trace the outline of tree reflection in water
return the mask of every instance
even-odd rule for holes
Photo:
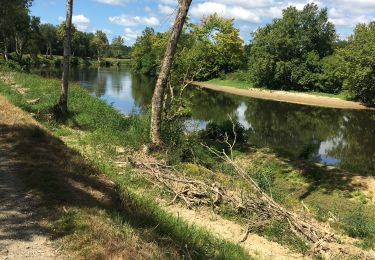
[[[192,118],[187,120],[188,130],[209,128],[214,132],[214,136],[222,136],[228,125],[228,114],[243,126],[245,141],[252,146],[261,147],[267,147],[286,157],[294,159],[306,159],[333,165],[337,165],[347,170],[363,174],[375,174],[375,111],[347,110],[314,107],[271,101],[241,97],[210,90],[202,90],[194,88],[187,88],[185,92],[185,104],[191,108]],[[141,112],[148,108],[153,94],[154,81],[144,76],[134,75],[125,67],[119,68],[104,68],[100,69],[90,68],[71,68],[71,79],[77,81],[94,95],[111,104],[125,114],[133,112]],[[61,70],[48,70],[40,72],[44,77],[61,77]]]

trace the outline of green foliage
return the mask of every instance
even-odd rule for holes
[[[206,79],[216,77],[221,74],[231,72],[241,68],[244,62],[243,42],[239,35],[239,29],[234,28],[234,21],[231,19],[226,19],[213,14],[202,19],[201,23],[195,24],[187,23],[182,34],[179,42],[178,49],[174,62],[173,71],[174,82],[180,82],[182,78],[187,79]],[[131,56],[133,60],[131,64],[134,71],[150,75],[156,75],[163,57],[169,35],[169,33],[156,33],[150,28],[146,28],[141,36],[137,40],[133,48]]]
[[[373,213],[369,213],[365,211],[363,205],[355,209],[350,213],[348,213],[345,217],[344,215],[343,227],[349,236],[357,238],[363,238],[374,237],[375,235],[375,216]]]
[[[50,141],[51,135],[42,130],[44,142],[50,149],[35,149],[34,145],[18,145],[26,149],[30,149],[37,152],[24,152],[28,156],[34,156],[33,165],[41,160],[48,160],[49,164],[39,163],[31,175],[29,170],[25,175],[26,183],[30,189],[37,190],[48,207],[48,212],[53,215],[54,221],[52,227],[56,233],[79,245],[77,250],[95,247],[91,250],[98,251],[98,244],[92,247],[92,242],[106,244],[106,239],[115,237],[116,241],[107,242],[107,247],[114,242],[134,241],[136,235],[137,251],[143,243],[151,244],[159,252],[168,255],[176,252],[174,259],[187,253],[194,259],[251,259],[241,246],[219,239],[202,229],[194,227],[177,217],[173,216],[158,206],[154,198],[148,195],[150,191],[140,188],[143,192],[139,193],[135,186],[144,185],[144,179],[137,174],[132,174],[129,169],[124,169],[126,174],[120,176],[118,170],[112,166],[113,159],[119,156],[110,147],[136,147],[148,139],[149,115],[125,117],[104,102],[92,96],[85,90],[73,84],[70,92],[71,118],[66,125],[61,125],[50,119],[49,109],[55,102],[59,89],[59,81],[46,79],[34,75],[15,73],[15,81],[21,85],[27,84],[30,90],[25,97],[12,91],[11,87],[0,82],[0,93],[7,96],[12,102],[29,112],[34,112],[37,119],[55,134],[66,136],[74,150],[60,140]],[[103,187],[91,176],[100,172],[116,183],[116,189],[100,189],[104,193],[114,197],[113,203],[103,203],[93,196],[89,195],[77,201],[77,189],[71,185],[68,179],[72,178],[83,187]],[[88,233],[95,231],[95,224],[99,217],[103,217],[109,226],[100,224],[100,231],[88,238]],[[40,146],[40,131],[31,131],[31,137],[36,138],[35,144]],[[39,103],[34,105],[27,104],[26,100],[43,96]],[[57,209],[58,205],[69,208],[69,213]],[[117,236],[107,236],[112,229]],[[83,135],[77,135],[77,128],[81,129]],[[180,132],[171,128],[170,133]],[[24,142],[29,138],[19,139]],[[80,152],[86,154],[84,159]],[[171,143],[176,142],[171,138]],[[53,142],[56,147],[51,147]]]
[[[350,44],[343,49],[339,50],[338,55],[345,61],[344,66],[344,74],[345,78],[344,83],[344,88],[349,90],[349,91],[354,98],[371,105],[375,105],[375,58],[375,22],[373,22],[368,25],[361,24],[356,27],[354,34],[350,39]]]
[[[106,35],[104,32],[99,30],[100,31],[96,31],[93,40],[92,38],[91,44],[96,52],[98,60],[100,61],[101,57],[108,47],[109,43]]]
[[[232,72],[241,68],[244,62],[244,54],[243,41],[239,35],[239,29],[235,28],[233,19],[227,19],[214,14],[203,18],[201,22],[197,24],[188,24],[191,37],[193,37],[193,42],[191,48],[187,51],[195,53],[194,60],[190,60],[194,69],[200,72],[194,76],[197,79],[208,79],[219,76],[220,74]]]
[[[133,47],[131,54],[131,66],[133,71],[138,72],[149,75],[156,75],[157,69],[157,64],[156,59],[157,57],[155,48],[153,47],[158,37],[154,30],[148,27],[142,32],[142,35],[138,37]]]
[[[288,245],[302,253],[307,253],[309,249],[309,247],[307,243],[296,236],[290,232],[288,223],[279,221],[274,221],[269,225],[265,227],[263,233],[262,231],[260,232],[272,240],[276,241],[280,243]]]
[[[280,89],[311,90],[317,90],[317,83],[319,76],[321,66],[320,61],[323,57],[329,56],[333,53],[336,36],[335,30],[333,24],[328,21],[327,9],[320,9],[316,4],[308,4],[300,11],[293,7],[289,7],[283,11],[283,17],[280,19],[276,19],[271,23],[253,33],[253,37],[249,61],[249,68],[254,85],[261,87]]]

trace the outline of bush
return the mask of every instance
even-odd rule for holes
[[[349,90],[350,94],[356,99],[364,103],[371,105],[375,105],[375,40],[374,42],[375,34],[375,22],[373,22],[368,25],[361,24],[356,27],[354,34],[350,39],[350,43],[346,48],[339,50],[339,54],[345,62],[344,77],[345,77],[344,84],[344,88]]]
[[[13,60],[8,59],[10,60],[2,62],[2,66],[4,66],[6,68],[17,71],[22,71],[22,69],[21,65],[17,62]]]
[[[226,79],[231,80],[246,82],[250,83],[251,81],[251,80],[247,71],[239,70],[234,72],[226,74]]]
[[[321,61],[321,70],[317,84],[318,91],[329,93],[333,93],[335,94],[341,92],[343,87],[342,59],[337,55],[334,55],[325,57]]]

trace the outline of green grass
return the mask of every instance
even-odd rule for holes
[[[125,147],[131,150],[136,149],[149,141],[149,115],[124,117],[112,107],[93,97],[79,86],[73,85],[70,90],[70,102],[71,118],[64,124],[56,123],[51,117],[50,108],[56,103],[59,92],[59,82],[55,80],[43,79],[38,76],[16,73],[13,77],[17,83],[30,89],[25,96],[21,96],[2,83],[0,93],[6,96],[16,105],[31,113],[56,136],[64,139],[69,148],[79,152],[91,166],[110,177],[117,185],[121,200],[129,206],[125,212],[99,209],[103,225],[110,226],[112,231],[109,235],[135,232],[140,238],[147,237],[146,241],[157,241],[153,244],[157,249],[148,249],[154,252],[163,252],[160,240],[172,238],[174,246],[169,245],[168,250],[182,254],[184,245],[193,238],[192,246],[197,253],[196,257],[210,257],[225,258],[229,255],[237,255],[239,259],[247,257],[238,246],[215,239],[203,231],[193,229],[182,222],[172,218],[159,208],[152,198],[160,196],[162,192],[145,178],[132,173],[131,167],[119,172],[111,162],[117,159],[116,147]],[[320,221],[327,221],[334,216],[339,220],[345,219],[350,221],[335,221],[332,225],[337,231],[359,238],[360,246],[367,248],[374,248],[373,225],[375,217],[368,213],[356,216],[350,216],[350,211],[359,214],[358,208],[363,205],[364,212],[372,212],[375,208],[361,192],[360,187],[352,187],[350,178],[345,177],[338,171],[333,171],[314,166],[280,159],[269,151],[251,150],[235,151],[235,157],[247,162],[244,166],[248,172],[266,192],[273,196],[275,200],[291,210],[303,211],[302,200],[310,210]],[[240,188],[244,185],[235,176],[232,169],[224,163],[214,159],[200,145],[200,141],[193,137],[185,137],[182,141],[170,134],[167,141],[175,147],[170,150],[169,162],[178,163],[178,168],[192,177],[221,183],[230,188]],[[307,252],[304,242],[294,237],[288,236],[284,223],[277,222],[267,229],[258,232],[272,240],[286,245],[302,253]],[[77,229],[82,236],[95,237],[95,232],[87,228],[87,216],[96,210],[90,209],[86,212],[78,209],[77,221],[68,219],[58,222],[58,230]],[[41,98],[40,104],[28,105],[25,100]],[[231,212],[227,216],[235,221],[236,216]],[[356,227],[352,228],[350,219],[355,219]],[[80,244],[73,240],[69,241],[72,246]],[[41,133],[33,132],[32,136],[38,137]],[[186,156],[186,151],[193,151],[192,155]],[[100,244],[99,248],[105,248],[108,244]],[[146,223],[137,221],[146,218]],[[82,218],[86,220],[86,224],[82,225]],[[170,128],[171,133],[179,131]],[[228,213],[223,209],[223,216]],[[125,219],[123,215],[131,216]],[[361,237],[356,230],[360,231]]]
[[[20,107],[25,111],[34,114],[36,119],[46,127],[49,132],[36,128],[23,127],[6,129],[12,134],[9,141],[20,163],[21,174],[28,189],[36,191],[42,202],[41,209],[50,221],[52,233],[58,237],[65,250],[70,250],[84,258],[102,258],[109,255],[125,254],[125,258],[143,257],[176,259],[189,255],[194,259],[250,259],[240,246],[214,237],[206,231],[188,224],[182,220],[171,215],[158,206],[153,195],[152,186],[147,180],[133,173],[131,168],[124,168],[121,173],[111,162],[117,158],[116,147],[126,147],[126,149],[136,149],[148,141],[149,116],[131,116],[126,118],[110,106],[89,94],[86,90],[74,84],[70,86],[69,98],[70,118],[64,124],[56,122],[51,116],[51,108],[57,101],[60,84],[59,80],[45,79],[35,75],[20,73],[12,73],[12,77],[16,84],[29,88],[25,97],[17,93],[7,84],[0,82],[0,94],[5,96],[14,104]],[[78,187],[88,187],[114,198],[109,206]],[[109,188],[95,177],[103,173],[116,184],[115,189]],[[40,102],[34,105],[27,104],[26,100],[40,98]],[[11,72],[1,72],[6,76]]]
[[[237,88],[242,89],[249,89],[254,87],[253,84],[243,81],[227,79],[223,79],[215,78],[217,79],[212,79],[206,82],[212,84],[225,86]]]
[[[207,83],[224,86],[232,87],[240,89],[248,89],[256,87],[251,83],[248,82],[231,79],[223,79],[215,78],[217,79],[212,79],[206,82]],[[322,96],[327,97],[338,98],[344,100],[350,100],[350,97],[348,92],[344,91],[340,93],[336,94],[332,94],[328,93],[311,91],[305,92],[301,92],[288,90],[287,92],[296,93],[303,93],[316,96]]]

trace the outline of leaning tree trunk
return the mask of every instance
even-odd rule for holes
[[[64,36],[64,49],[63,70],[61,86],[61,92],[59,102],[56,107],[59,114],[64,117],[68,115],[68,83],[70,59],[71,45],[71,34],[72,22],[73,4],[73,0],[67,0],[66,26]]]
[[[151,128],[150,130],[151,144],[153,148],[158,148],[162,145],[161,134],[161,126],[162,114],[164,98],[164,94],[167,81],[171,68],[174,56],[176,52],[178,42],[186,19],[190,5],[193,0],[179,0],[179,8],[173,25],[165,54],[160,72],[158,77],[153,96],[152,101]]]

